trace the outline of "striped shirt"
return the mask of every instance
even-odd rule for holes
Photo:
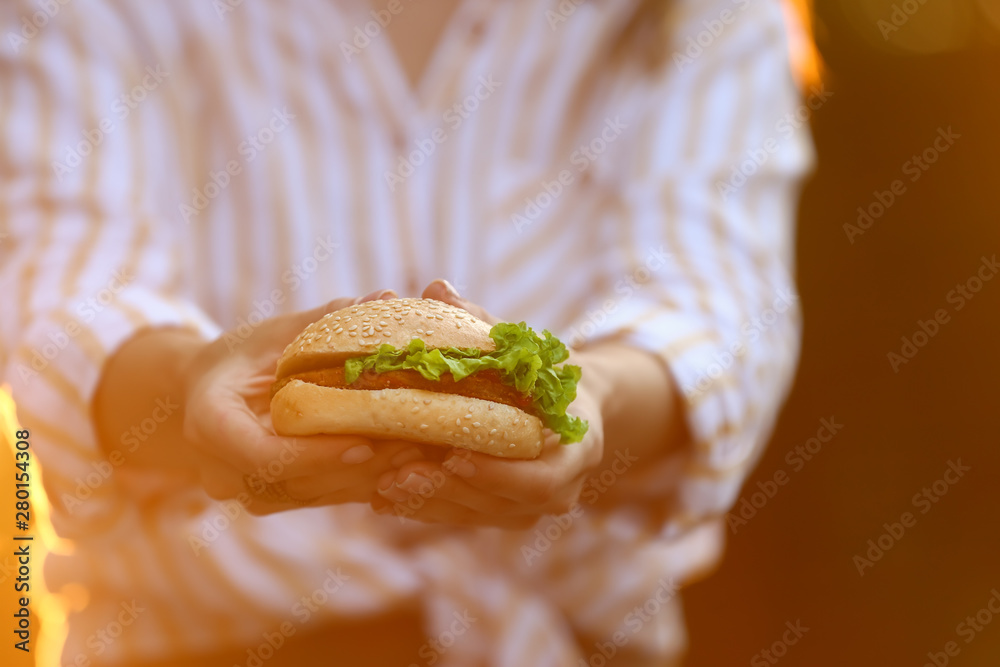
[[[634,1],[465,0],[452,17],[416,91],[410,86],[375,13],[361,0],[296,0],[292,2],[76,0],[43,4],[18,0],[0,9],[0,293],[7,295],[0,327],[0,364],[41,462],[55,530],[72,547],[48,556],[45,579],[52,590],[87,590],[86,602],[71,610],[62,663],[98,651],[88,639],[117,615],[123,601],[137,600],[145,611],[101,656],[113,660],[254,645],[286,621],[303,628],[417,601],[426,615],[428,637],[438,637],[464,610],[480,620],[437,659],[437,665],[569,665],[586,658],[573,635],[605,641],[621,630],[637,651],[676,656],[685,642],[678,597],[669,589],[711,568],[723,550],[725,514],[764,445],[794,372],[800,329],[793,277],[793,228],[798,182],[813,160],[808,131],[786,121],[801,106],[789,66],[785,24],[779,0],[677,0],[670,59],[657,73],[606,56]],[[570,524],[547,518],[530,531],[462,530],[399,521],[357,504],[257,517],[152,473],[140,480],[120,464],[142,441],[125,435],[116,458],[101,452],[88,410],[105,359],[142,327],[191,326],[208,338],[271,316],[388,286],[410,296],[439,276],[501,318],[550,329],[577,346],[611,337],[661,356],[684,393],[693,446],[664,457],[649,483],[633,492],[644,501],[599,511],[585,493]],[[312,611],[299,601],[322,598]]]

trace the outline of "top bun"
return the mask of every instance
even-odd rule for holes
[[[383,344],[389,344],[398,349],[405,348],[412,339],[419,338],[430,349],[454,347],[479,349],[485,352],[495,351],[495,342],[488,336],[492,326],[464,310],[436,300],[415,298],[398,298],[386,300],[376,300],[354,305],[329,313],[309,326],[287,346],[278,362],[276,379],[280,380],[293,374],[336,366],[353,357],[366,356],[376,351]]]

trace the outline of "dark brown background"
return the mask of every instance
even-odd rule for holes
[[[1000,443],[998,436],[1000,275],[957,312],[945,301],[949,290],[975,273],[982,257],[1000,253],[998,149],[1000,145],[1000,59],[986,21],[980,17],[966,48],[937,55],[903,55],[877,45],[881,38],[873,24],[866,39],[840,2],[819,0],[819,45],[828,66],[827,85],[835,94],[812,118],[820,166],[804,192],[800,212],[798,276],[805,317],[804,349],[796,384],[769,448],[748,484],[752,486],[783,468],[791,479],[729,542],[727,557],[718,573],[686,591],[691,639],[690,667],[748,665],[756,653],[781,638],[784,622],[799,619],[810,631],[777,665],[924,666],[928,651],[941,651],[947,641],[958,641],[960,652],[949,664],[967,667],[1000,665],[1000,615],[968,644],[955,633],[957,624],[986,605],[992,588],[1000,589]],[[896,178],[904,178],[908,191],[852,246],[841,226]],[[905,511],[915,512],[918,523],[861,578],[851,560]],[[893,373],[886,356],[939,308],[948,308],[952,318],[909,363]],[[816,432],[820,418],[833,415],[846,426],[801,472],[793,472],[783,456]],[[901,174],[902,163],[931,144],[938,127],[951,126],[962,137],[914,184]],[[949,458],[973,467],[925,516],[914,509],[910,498],[943,475]]]

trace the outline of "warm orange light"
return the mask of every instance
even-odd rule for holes
[[[785,12],[789,43],[790,59],[794,73],[800,86],[804,88],[820,82],[823,72],[823,64],[815,40],[813,5],[813,0],[787,0],[783,5]]]
[[[42,574],[45,555],[51,552],[66,553],[71,549],[71,545],[57,536],[50,521],[50,506],[42,485],[42,478],[38,461],[33,450],[28,469],[30,476],[31,527],[28,534],[35,535],[31,545],[31,612],[38,621],[32,628],[31,654],[14,655],[22,652],[4,647],[2,664],[14,666],[32,664],[42,667],[59,665],[60,652],[66,636],[66,606],[60,597],[47,590]],[[6,385],[1,385],[0,390],[0,438],[5,443],[2,458],[11,464],[2,466],[5,472],[13,470],[15,446],[14,434],[19,429],[14,402]],[[11,484],[10,480],[4,478],[3,485]]]

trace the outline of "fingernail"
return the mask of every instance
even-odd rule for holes
[[[449,281],[445,279],[441,279],[441,283],[444,287],[448,295],[457,299],[462,297],[455,288]]]
[[[473,476],[476,471],[475,465],[470,461],[460,457],[456,456],[445,461],[443,465],[450,470],[461,477],[468,478]]]
[[[397,484],[397,486],[405,491],[412,493],[428,493],[433,487],[430,479],[425,476],[414,472],[409,475],[403,482]]]
[[[379,479],[377,487],[380,492],[386,492],[393,486],[397,472],[393,470],[382,474],[382,475]]]
[[[390,460],[390,464],[398,468],[410,462],[422,459],[424,454],[417,448],[408,448],[394,455]]]
[[[366,461],[370,459],[374,456],[374,452],[371,447],[364,445],[359,445],[346,450],[341,457],[341,461],[346,464],[358,464]]]

